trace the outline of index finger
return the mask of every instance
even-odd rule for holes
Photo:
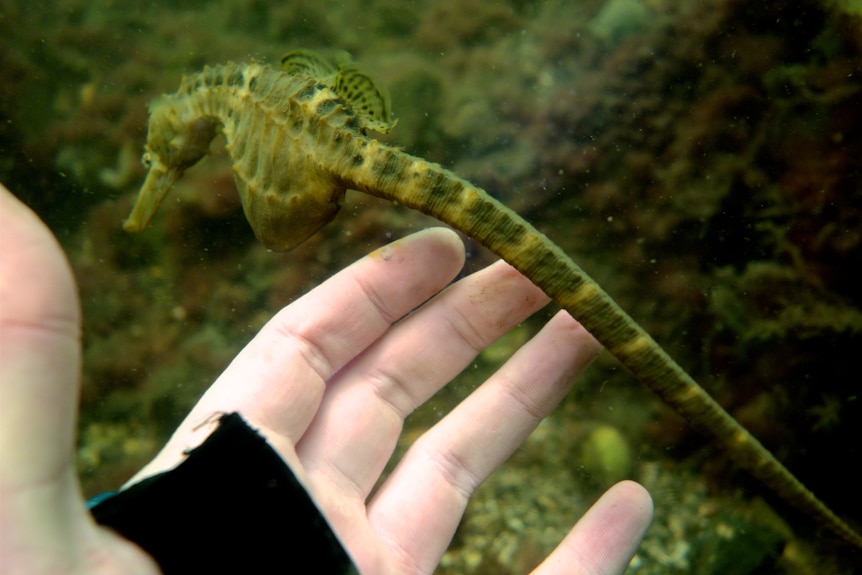
[[[172,467],[182,459],[184,451],[201,443],[212,430],[211,426],[201,424],[224,412],[240,412],[253,426],[258,427],[283,457],[295,465],[294,444],[302,435],[317,411],[327,381],[334,373],[378,338],[396,321],[442,289],[461,270],[465,255],[463,244],[457,234],[445,228],[433,228],[412,235],[377,250],[334,276],[281,311],[269,321],[204,395],[159,455],[136,478]]]

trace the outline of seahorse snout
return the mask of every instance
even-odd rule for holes
[[[126,232],[139,232],[144,230],[147,226],[172,186],[181,175],[178,170],[165,168],[159,165],[154,165],[149,171],[131,213],[122,226]]]

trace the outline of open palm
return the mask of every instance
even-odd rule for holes
[[[358,566],[366,574],[431,573],[447,547],[471,494],[521,443],[562,398],[577,375],[596,357],[600,347],[568,314],[559,313],[480,388],[416,442],[372,497],[368,498],[393,451],[405,417],[467,366],[478,352],[547,302],[541,291],[502,261],[445,288],[464,263],[464,247],[454,232],[432,228],[379,249],[280,311],[237,357],[201,399],[159,455],[131,481],[176,467],[188,449],[202,443],[214,427],[205,424],[215,413],[238,412],[265,437],[305,486]],[[0,496],[0,570],[33,573],[159,573],[156,564],[137,547],[93,522],[81,499],[73,464],[79,350],[79,314],[72,277],[55,239],[29,210],[2,188],[0,192],[0,331],[0,391]],[[610,489],[580,521],[536,573],[621,573],[650,521],[653,508],[648,494],[639,485],[625,481]]]

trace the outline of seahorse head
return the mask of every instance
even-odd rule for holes
[[[141,160],[149,172],[139,194],[132,212],[123,226],[126,231],[135,232],[144,230],[172,186],[182,175],[184,171],[196,163],[208,152],[210,143],[217,133],[219,122],[216,117],[198,116],[193,119],[184,118],[180,110],[184,109],[179,100],[185,97],[180,95],[160,97],[151,103],[147,143]]]

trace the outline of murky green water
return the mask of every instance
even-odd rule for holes
[[[855,358],[862,341],[862,288],[856,278],[862,257],[862,8],[857,1],[762,2],[649,0],[277,2],[234,0],[208,4],[66,0],[54,3],[4,1],[0,12],[0,180],[35,209],[62,240],[77,273],[85,317],[80,467],[88,495],[118,485],[152,455],[210,382],[274,312],[375,247],[434,222],[423,216],[353,193],[335,222],[293,253],[275,255],[258,245],[243,218],[226,158],[216,153],[189,172],[147,232],[131,237],[120,228],[145,173],[139,162],[150,98],[176,89],[183,74],[226,60],[271,60],[296,47],[345,49],[377,74],[390,90],[398,126],[385,140],[444,165],[491,192],[537,225],[577,260],[698,380],[840,514],[862,521],[862,503],[851,463],[858,459],[862,409]],[[608,358],[602,358],[557,412],[480,492],[444,561],[440,573],[522,573],[543,557],[606,484],[582,465],[596,429],[613,429],[630,449],[629,476],[648,485],[656,501],[656,523],[629,571],[633,573],[849,573],[859,560],[825,534],[815,543],[816,526],[788,509],[731,466]],[[410,421],[409,440],[477,385],[549,315],[545,312],[478,359],[475,366]],[[468,271],[484,266],[491,258],[468,240]]]

